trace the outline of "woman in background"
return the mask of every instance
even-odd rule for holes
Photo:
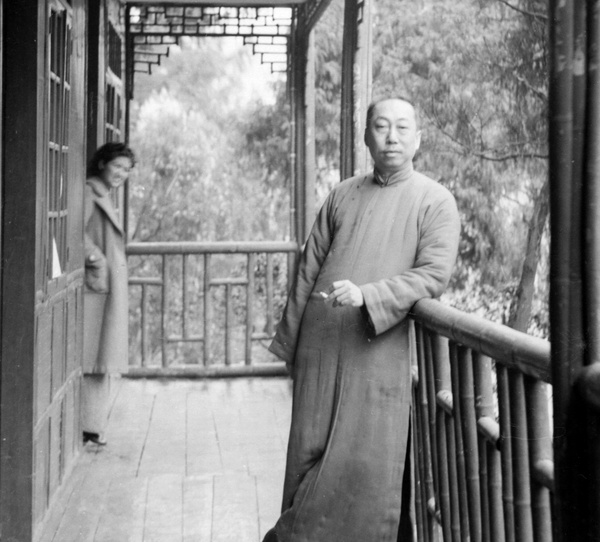
[[[134,154],[124,143],[110,142],[97,149],[89,165],[85,191],[85,278],[84,301],[84,347],[82,401],[82,424],[84,442],[90,441],[100,445],[106,444],[105,431],[110,406],[110,375],[128,370],[128,282],[124,232],[111,197],[111,190],[116,190],[126,181],[135,162]]]

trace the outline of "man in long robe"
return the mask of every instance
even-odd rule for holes
[[[298,273],[270,350],[285,361],[294,379],[293,406],[281,515],[274,528],[265,536],[265,542],[391,542],[412,540],[412,527],[399,531],[401,512],[408,508],[402,501],[410,429],[411,377],[407,313],[420,298],[439,296],[448,284],[457,253],[460,225],[455,200],[447,189],[413,169],[413,158],[421,142],[414,107],[403,99],[385,99],[369,106],[365,140],[374,162],[374,172],[349,179],[335,187],[320,210],[300,260]]]

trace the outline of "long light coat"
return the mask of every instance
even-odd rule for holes
[[[83,372],[99,374],[127,371],[128,363],[128,284],[124,234],[118,215],[111,200],[110,191],[101,179],[92,177],[86,181],[85,198],[85,261],[84,328],[84,357]]]
[[[447,285],[456,258],[460,226],[455,200],[446,188],[411,169],[393,177],[387,185],[378,184],[373,174],[358,176],[340,183],[330,194],[317,217],[300,262],[299,271],[270,350],[292,365],[294,376],[293,409],[281,516],[275,527],[280,542],[396,542],[400,518],[403,475],[407,450],[411,403],[411,375],[407,315],[414,302],[424,297],[438,297]],[[333,307],[318,294],[327,290],[333,281],[347,279],[360,286],[365,300],[365,307]]]

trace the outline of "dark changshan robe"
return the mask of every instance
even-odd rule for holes
[[[402,485],[409,432],[411,401],[411,374],[407,314],[417,299],[440,296],[448,283],[457,254],[460,225],[455,199],[445,187],[410,168],[391,177],[385,185],[374,173],[345,180],[330,193],[318,215],[302,255],[298,273],[270,350],[289,364],[294,376],[293,408],[281,516],[274,528],[281,542],[396,542],[401,508]],[[327,290],[333,281],[349,279],[363,290],[365,307],[331,307],[318,292]]]

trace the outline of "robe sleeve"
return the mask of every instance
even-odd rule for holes
[[[414,266],[410,269],[398,275],[371,283],[367,283],[360,286],[365,302],[365,309],[373,334],[379,335],[402,321],[416,302],[425,297],[439,297],[445,289],[449,281],[457,255],[460,232],[460,221],[455,201],[450,193],[446,193],[444,198],[427,207],[424,214]]]
[[[85,285],[91,291],[98,293],[108,293],[109,289],[108,272],[108,266],[106,257],[101,248],[95,243],[87,232],[87,226],[93,213],[95,204],[92,187],[86,185],[85,192],[85,207],[84,222],[85,226],[84,237],[85,269]]]
[[[318,214],[301,256],[296,277],[289,294],[285,308],[274,339],[269,347],[270,351],[285,361],[290,366],[293,362],[302,318],[308,301],[330,247],[332,238],[332,231],[330,220],[332,201],[333,197],[329,196],[322,207]]]

